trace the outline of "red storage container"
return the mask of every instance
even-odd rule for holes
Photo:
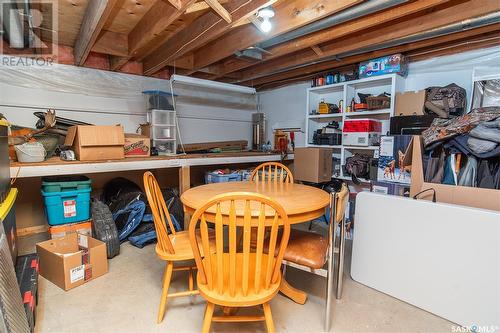
[[[345,119],[343,127],[343,132],[381,132],[382,125],[380,121],[375,120],[371,119]]]

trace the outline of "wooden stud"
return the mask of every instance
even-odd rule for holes
[[[205,2],[201,1],[193,4],[188,7],[185,13],[188,14],[200,11],[209,9],[211,7]],[[222,4],[229,2],[229,0],[219,0],[219,3]]]
[[[89,3],[83,19],[77,39],[75,43],[74,50],[75,64],[79,65],[83,65],[102,29],[112,12],[117,0],[94,0]]]
[[[322,56],[323,55],[323,51],[321,49],[318,45],[313,45],[312,47],[311,45],[311,48],[318,56]]]
[[[228,23],[232,23],[232,17],[230,13],[216,0],[205,0],[203,1],[207,4],[220,16]]]
[[[224,21],[216,14],[212,12],[207,12],[192,23],[189,28],[182,30],[171,38],[168,42],[159,47],[155,52],[144,58],[144,72],[147,74],[152,74],[161,69],[170,63],[175,59],[180,57],[187,53],[204,45],[218,37],[231,28],[231,25]],[[235,0],[227,4],[227,9],[233,18],[233,22],[237,22],[243,19],[247,19],[253,12],[276,1],[277,0],[254,0],[250,2],[247,0]]]
[[[35,226],[22,228],[18,228],[16,233],[18,238],[19,237],[20,237],[34,234],[43,233],[48,231],[48,227],[45,225],[41,225],[39,226]]]
[[[181,10],[182,8],[182,1],[180,0],[167,0],[168,3],[172,5],[172,6],[178,10]]]
[[[190,188],[190,167],[188,166],[182,166],[179,170],[179,188],[180,194],[184,193],[186,191]],[[190,218],[189,214],[185,213],[184,216],[184,230],[188,230],[189,226]]]
[[[173,7],[163,1],[156,1],[155,3],[131,31],[128,36],[128,42],[129,52],[126,57],[111,57],[110,66],[112,70],[116,70],[120,68],[132,57],[136,57],[149,47],[154,41],[158,41],[159,36],[174,22],[181,16],[187,7],[195,3],[196,0],[179,0],[179,9]]]

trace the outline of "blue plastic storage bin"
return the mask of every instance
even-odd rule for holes
[[[237,181],[241,181],[241,176],[239,173],[223,174],[219,174],[215,172],[207,172],[205,175],[205,183],[207,184],[211,183],[232,182]]]
[[[91,188],[72,191],[54,192],[47,192],[41,191],[45,205],[45,210],[49,226],[50,225],[58,225],[88,220],[90,217],[90,198]]]

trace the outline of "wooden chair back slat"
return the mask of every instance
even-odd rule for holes
[[[168,235],[167,223],[172,234],[175,234],[175,230],[169,212],[159,185],[152,173],[148,171],[144,173],[143,178],[144,187],[150,208],[152,212],[154,224],[159,246],[164,251],[171,254],[175,254],[175,251]]]
[[[266,175],[267,177],[267,183],[269,184],[273,183],[277,184],[278,182],[293,183],[294,181],[293,175],[289,168],[282,164],[277,162],[267,162],[260,165],[254,169],[250,177],[250,180],[258,182],[260,181],[262,182],[266,181]]]
[[[348,199],[349,201],[349,191],[347,185],[343,184],[341,189],[342,190],[337,193],[336,194],[336,205],[335,214],[336,214],[335,218],[337,223],[340,223],[344,218],[346,210],[347,204]]]
[[[272,199],[256,193],[235,192],[216,196],[195,212],[192,217],[189,230],[191,244],[196,263],[199,270],[200,282],[206,284],[211,291],[224,297],[236,297],[240,299],[252,293],[258,294],[267,290],[279,280],[281,263],[290,233],[290,226],[287,215],[282,207]],[[207,222],[205,218],[205,212],[209,211],[213,213],[215,209],[215,250],[210,251]],[[243,233],[243,246],[238,246],[237,228]],[[196,230],[200,224],[202,254],[199,246],[200,240],[196,238]],[[256,246],[251,246],[251,237],[252,231],[256,231]],[[269,242],[270,251],[264,254],[264,242]],[[228,237],[224,239],[223,226],[227,227]],[[278,245],[278,230],[282,230],[281,240]],[[266,240],[266,230],[270,230],[270,238]]]
[[[243,243],[243,261],[242,284],[242,291],[244,296],[247,296],[248,292],[249,284],[249,274],[250,254],[251,236],[252,238],[251,227],[251,220],[252,222],[251,214],[250,201],[246,201],[244,210]]]
[[[224,250],[223,252],[224,243],[223,224],[220,203],[217,203],[216,208],[215,224],[216,240],[216,262],[217,266],[216,271],[217,286],[217,290],[220,294],[223,292],[224,282],[223,280],[224,276],[223,274],[224,270],[223,260]]]

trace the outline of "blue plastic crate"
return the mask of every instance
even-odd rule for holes
[[[223,174],[219,174],[215,172],[207,172],[205,175],[205,183],[207,184],[211,183],[232,182],[237,181],[241,181],[241,176],[239,173]]]
[[[90,219],[90,198],[91,188],[72,191],[54,192],[47,192],[41,191],[45,205],[45,210],[49,226],[50,225],[58,225],[84,221]]]

